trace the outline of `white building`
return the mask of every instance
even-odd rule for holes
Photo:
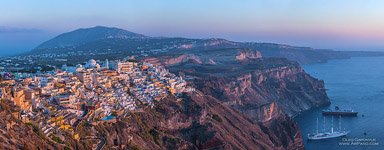
[[[117,65],[117,71],[120,73],[127,73],[132,72],[135,65],[135,63],[133,62],[118,62]]]
[[[89,60],[85,65],[85,68],[100,68],[100,65],[93,59]]]

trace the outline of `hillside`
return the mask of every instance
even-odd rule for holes
[[[170,55],[171,54],[198,54],[207,51],[231,48],[247,48],[260,51],[265,57],[281,57],[298,62],[302,64],[313,63],[321,63],[333,59],[346,59],[352,57],[379,56],[384,56],[383,52],[345,51],[323,50],[306,47],[300,47],[280,44],[268,43],[246,42],[245,43],[213,38],[209,39],[168,38],[166,37],[150,37],[125,30],[111,27],[95,26],[97,27],[81,29],[61,34],[56,37],[41,44],[25,55],[36,55],[53,54],[58,56],[56,57],[64,57],[70,60],[72,59],[76,60],[77,57],[83,58],[90,54],[95,55],[91,57],[97,57],[102,54],[104,58],[110,55],[119,59],[125,55],[133,55],[140,58],[162,54]]]
[[[44,136],[43,132],[35,125],[31,123],[23,123],[18,117],[20,114],[20,108],[14,105],[12,101],[2,99],[0,107],[0,149],[7,149],[11,150],[22,149],[63,149],[68,148],[63,144],[59,144],[54,142],[48,138]],[[66,142],[67,145],[72,145],[74,148],[76,144],[74,140],[68,139]],[[79,146],[79,148],[84,148],[83,146]]]
[[[52,39],[45,42],[36,47],[33,51],[39,51],[45,49],[50,49],[59,48],[63,49],[68,48],[75,47],[100,40],[117,39],[138,39],[149,38],[145,36],[140,34],[139,34],[127,31],[122,29],[110,27],[97,26],[95,27],[82,29],[78,29],[73,31],[61,34]]]

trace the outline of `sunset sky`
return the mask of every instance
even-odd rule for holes
[[[131,31],[151,36],[162,36],[200,38],[218,37],[236,41],[268,42],[341,50],[384,50],[384,1],[372,0],[243,0],[118,0],[109,1],[105,0],[67,0],[63,1],[41,0],[0,0],[0,54],[11,54],[32,49],[40,43],[53,37],[58,34],[80,28],[92,27],[98,25],[118,27]]]

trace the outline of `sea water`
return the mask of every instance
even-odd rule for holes
[[[325,149],[329,150],[350,149],[363,150],[384,149],[384,57],[357,57],[349,59],[332,60],[326,63],[305,65],[303,66],[305,71],[314,77],[319,79],[324,80],[328,95],[332,103],[330,106],[311,110],[300,115],[295,118],[299,125],[302,132],[305,148],[309,150],[321,150]],[[317,125],[315,120],[319,118],[319,131],[331,131],[331,127],[332,117],[323,117],[321,113],[321,109],[333,108],[338,105],[341,109],[352,109],[359,112],[357,117],[341,117],[341,130],[348,130],[351,132],[345,137],[315,141],[307,141],[307,134],[316,132]],[[333,117],[333,126],[335,131],[339,130],[339,117]],[[325,120],[325,128],[324,125],[324,118]]]

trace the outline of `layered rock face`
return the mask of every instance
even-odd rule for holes
[[[251,59],[258,59],[262,57],[260,52],[258,51],[254,51],[247,49],[246,50],[240,51],[238,55],[237,53],[236,60],[241,61],[245,61]]]
[[[81,133],[82,137],[93,136],[87,131],[92,131],[96,136],[105,138],[106,142],[105,148],[110,149],[124,149],[128,148],[151,149],[278,149],[304,149],[300,139],[300,133],[290,119],[284,116],[280,116],[279,122],[272,121],[267,123],[259,123],[252,120],[237,111],[226,105],[222,105],[221,101],[200,91],[186,93],[177,103],[175,97],[171,96],[156,104],[154,108],[139,112],[128,113],[128,117],[121,118],[115,123],[103,123],[93,128],[89,126],[82,126]],[[285,131],[284,128],[289,128],[293,130]],[[85,140],[83,145],[90,145]],[[279,139],[287,139],[283,141]]]
[[[312,77],[303,70],[298,63],[281,58],[263,58],[259,56],[252,58],[249,52],[239,51],[237,56],[232,56],[236,59],[227,59],[221,62],[216,59],[217,65],[212,65],[198,64],[190,62],[186,62],[168,67],[173,72],[185,75],[195,87],[206,95],[212,96],[221,102],[221,104],[231,107],[240,112],[247,117],[265,127],[264,130],[272,141],[287,146],[284,148],[294,149],[299,148],[302,144],[301,133],[296,123],[289,118],[314,107],[329,105],[329,99],[324,88],[324,82]]]
[[[323,81],[314,78],[305,73],[301,67],[297,65],[292,66],[284,66],[262,70],[258,70],[233,77],[212,76],[208,78],[200,78],[195,81],[202,90],[208,94],[214,95],[222,100],[229,105],[231,105],[255,119],[260,121],[269,120],[271,115],[259,109],[270,108],[275,108],[275,104],[281,107],[282,111],[290,116],[294,116],[313,107],[325,106],[330,103],[325,90]]]
[[[269,115],[260,114],[262,108],[271,107],[277,105],[281,108],[282,112],[290,116],[294,116],[313,107],[317,107],[327,105],[330,103],[324,87],[324,82],[312,77],[304,71],[298,63],[282,58],[262,58],[259,52],[247,49],[245,50],[237,50],[237,55],[231,57],[225,56],[221,56],[227,58],[220,61],[220,58],[210,57],[216,63],[215,65],[209,64],[195,63],[191,61],[179,61],[179,64],[173,64],[167,67],[176,74],[181,72],[189,78],[196,88],[202,90],[205,94],[214,96],[223,102],[236,108],[255,119],[261,121],[265,120]],[[200,56],[193,55],[195,59],[204,59],[208,55]],[[162,60],[167,63],[169,59],[162,59],[157,58],[157,60]]]

